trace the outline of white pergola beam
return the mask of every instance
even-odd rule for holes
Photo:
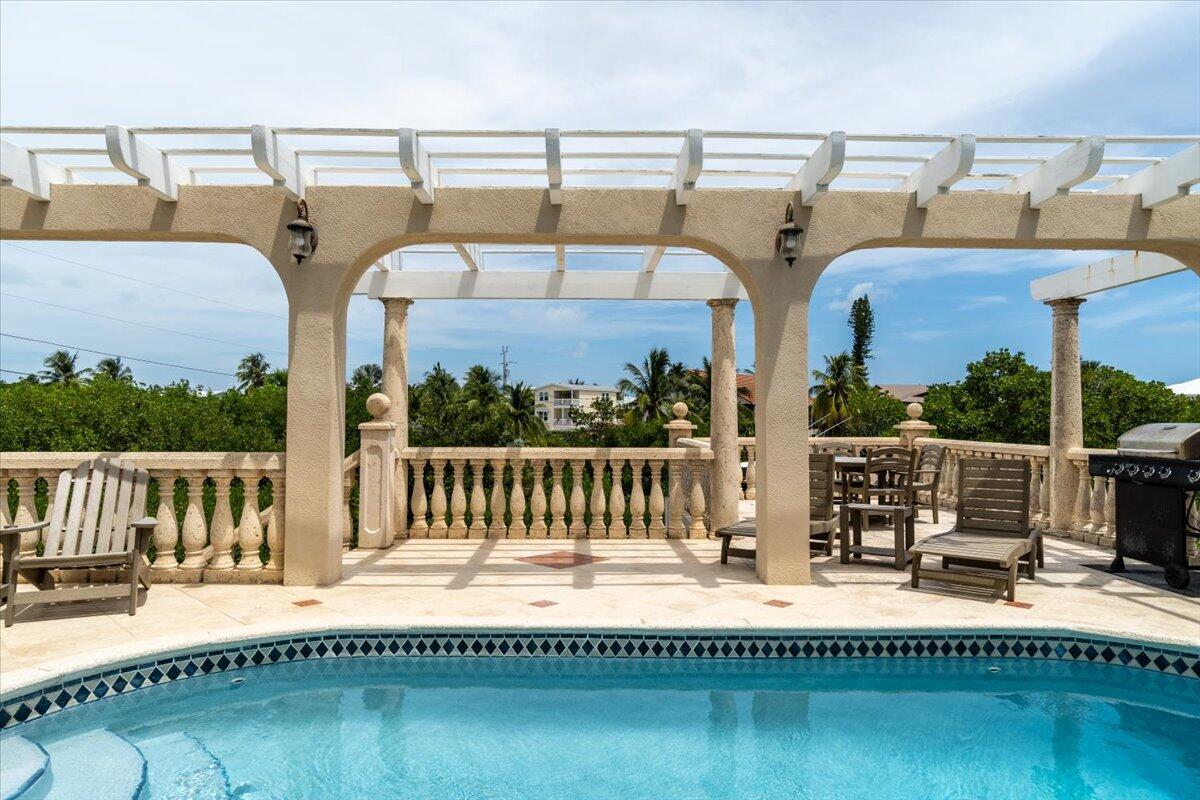
[[[1101,189],[1100,193],[1141,194],[1141,207],[1147,210],[1187,195],[1190,187],[1200,182],[1200,143]]]
[[[303,183],[297,157],[291,149],[279,143],[277,135],[273,129],[263,125],[251,125],[251,146],[252,156],[256,167],[271,178],[274,186],[283,188],[291,200],[299,200],[303,195]]]
[[[178,200],[178,188],[179,182],[168,156],[161,151],[144,143],[141,139],[122,126],[110,125],[105,127],[105,138],[107,154],[114,167],[136,179],[138,185],[148,187],[163,200],[174,201]]]
[[[23,148],[0,139],[0,185],[12,187],[23,192],[35,200],[46,201],[50,200],[50,188],[53,183],[70,183],[66,170]]]
[[[454,243],[453,247],[469,270],[476,271],[482,269],[483,263],[483,258],[481,245],[474,243]]]
[[[812,206],[816,200],[827,192],[830,184],[841,172],[844,167],[846,135],[844,131],[833,131],[818,147],[791,179],[786,188],[790,190],[800,192],[802,206]]]
[[[525,299],[584,300],[703,301],[725,298],[748,299],[737,277],[728,272],[694,273],[648,273],[637,271],[419,271],[402,271],[370,271],[359,282],[354,293],[377,299],[400,297],[415,299],[462,299],[517,300]]]
[[[1102,164],[1105,146],[1104,136],[1090,136],[1084,138],[1064,151],[1044,162],[1027,173],[1010,181],[1001,191],[1010,193],[1029,194],[1031,208],[1039,208],[1048,200],[1056,196],[1067,194],[1071,188],[1094,177]]]
[[[399,158],[402,170],[410,181],[412,192],[422,204],[432,204],[434,200],[434,171],[429,157],[418,137],[417,130],[410,128],[400,128],[398,132],[399,142]]]
[[[545,147],[546,167],[549,190],[549,200],[552,205],[561,205],[563,200],[562,183],[562,165],[559,128],[546,128],[545,133]]]
[[[674,190],[676,203],[681,206],[686,205],[695,187],[703,168],[703,131],[699,129],[689,129],[685,134],[682,148],[678,157],[670,188]]]
[[[1185,265],[1173,258],[1158,253],[1134,251],[1123,255],[1063,271],[1030,281],[1030,295],[1036,301],[1044,301],[1080,297],[1187,270]]]
[[[655,245],[644,248],[642,255],[642,270],[647,273],[654,273],[665,252],[666,247]]]
[[[901,183],[900,191],[907,193],[915,193],[917,206],[926,209],[935,198],[949,193],[951,186],[969,175],[974,162],[976,147],[976,137],[970,134],[964,134],[953,139],[950,143],[915,170]]]

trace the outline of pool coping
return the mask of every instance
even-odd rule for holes
[[[261,665],[327,658],[448,657],[551,658],[726,658],[749,659],[852,658],[1014,658],[1111,664],[1200,680],[1200,646],[1127,637],[1070,628],[1025,626],[1007,628],[927,626],[884,628],[681,626],[667,628],[615,626],[436,624],[402,625],[374,623],[299,625],[292,630],[239,631],[201,641],[194,634],[171,646],[165,639],[137,654],[101,659],[96,652],[68,661],[70,668],[51,674],[46,667],[19,671],[32,680],[12,680],[0,695],[0,730],[81,704],[197,676]]]

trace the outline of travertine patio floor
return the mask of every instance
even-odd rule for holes
[[[1082,563],[1105,563],[1112,554],[1076,542],[1048,538],[1046,567],[1033,582],[1019,582],[1016,606],[997,598],[931,583],[911,590],[907,576],[881,563],[839,564],[837,557],[814,557],[812,585],[799,587],[759,584],[749,561],[720,565],[717,541],[408,540],[387,551],[356,550],[344,554],[345,577],[339,584],[323,588],[208,584],[154,585],[134,618],[126,615],[124,603],[38,607],[23,612],[17,624],[0,632],[0,689],[9,690],[60,672],[164,649],[283,632],[359,626],[754,628],[1064,628],[1200,646],[1200,601],[1083,568]],[[578,559],[556,556],[549,566],[524,560],[557,551],[597,557],[595,562],[568,566]],[[950,527],[952,515],[944,514],[940,525],[918,524],[917,539]],[[875,530],[870,537],[882,543],[888,532]]]

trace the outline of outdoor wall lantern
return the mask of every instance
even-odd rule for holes
[[[798,255],[804,230],[794,220],[794,207],[789,201],[785,214],[784,225],[780,227],[776,238],[775,247],[776,252],[782,256],[790,268],[794,263]]]
[[[318,236],[317,229],[309,222],[307,205],[304,199],[299,199],[297,208],[298,216],[286,226],[290,234],[290,253],[295,259],[298,265],[314,253],[318,245]]]

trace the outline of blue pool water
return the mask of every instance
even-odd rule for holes
[[[13,737],[21,736],[48,754],[49,764],[75,764],[55,772],[49,797],[112,798],[213,798],[798,798],[1200,798],[1200,681],[1117,666],[1007,659],[650,660],[431,658],[294,662],[209,675],[98,701],[12,728],[0,746],[19,758]]]

